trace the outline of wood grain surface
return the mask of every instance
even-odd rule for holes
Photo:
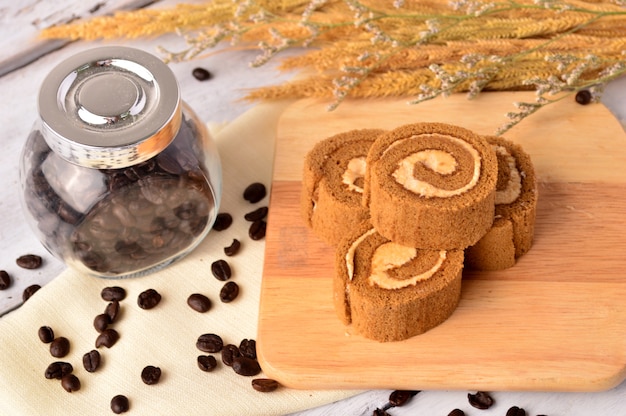
[[[538,112],[504,136],[522,145],[532,158],[539,178],[539,199],[534,247],[512,268],[497,272],[464,272],[461,303],[448,321],[426,333],[401,342],[381,343],[360,337],[338,321],[332,303],[333,251],[307,229],[298,211],[303,156],[319,140],[348,129],[374,127],[390,129],[403,124],[421,121],[441,121],[466,127],[482,134],[491,134],[505,121],[503,113],[513,110],[513,101],[533,101],[532,93],[487,93],[472,102],[460,95],[409,106],[402,100],[348,100],[333,112],[326,112],[326,102],[315,100],[298,101],[287,109],[279,121],[266,243],[266,255],[261,292],[258,343],[260,360],[267,375],[292,388],[361,388],[456,389],[541,391],[599,391],[618,385],[626,377],[626,234],[626,138],[620,125],[602,105],[581,106],[566,99]]]

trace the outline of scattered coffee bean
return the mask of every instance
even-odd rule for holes
[[[215,334],[204,334],[199,336],[196,343],[196,347],[203,352],[214,353],[220,352],[223,348],[224,344],[222,339],[219,335]]]
[[[509,408],[506,414],[506,416],[526,416],[526,413],[524,409],[516,406],[511,406],[513,407]]]
[[[225,281],[231,278],[232,274],[232,271],[229,264],[225,260],[221,259],[216,261],[211,264],[211,271],[215,278],[221,281]]]
[[[241,353],[241,355],[252,359],[257,359],[256,348],[256,341],[252,339],[243,339],[240,344],[239,346],[239,350]]]
[[[104,313],[96,316],[94,319],[93,325],[97,332],[101,333],[102,332],[106,329],[111,322],[110,316],[108,314]]]
[[[32,297],[40,288],[41,290],[41,286],[37,284],[33,284],[25,288],[22,294],[22,298],[23,302],[25,302]]]
[[[64,389],[68,392],[74,392],[80,390],[81,385],[80,381],[76,375],[72,374],[66,374],[68,375],[64,375],[61,379],[61,384]]]
[[[11,278],[9,274],[4,270],[0,270],[0,290],[5,290],[10,287],[11,283]]]
[[[158,305],[162,298],[160,294],[154,289],[149,289],[139,294],[137,303],[139,307],[146,310],[151,309]]]
[[[479,390],[476,394],[468,393],[468,400],[470,404],[474,407],[478,409],[484,410],[489,408],[493,405],[494,401],[492,397],[487,393]]]
[[[237,346],[232,344],[228,344],[223,347],[221,352],[222,362],[229,367],[233,365],[235,358],[242,356]]]
[[[111,348],[119,339],[119,334],[116,330],[111,328],[108,328],[101,333],[100,333],[96,340],[95,344],[96,348],[104,347]]]
[[[373,416],[391,416],[390,414],[383,409],[378,408],[373,411]]]
[[[212,75],[207,69],[199,67],[197,67],[192,70],[192,74],[194,78],[200,81],[204,81],[208,80],[212,78]]]
[[[115,300],[119,302],[126,298],[126,289],[116,286],[112,287],[106,287],[102,289],[101,294],[101,298],[106,301],[111,301]]]
[[[213,371],[217,366],[217,361],[214,356],[210,355],[201,355],[197,357],[197,362],[198,366],[202,371],[209,372]]]
[[[403,406],[413,397],[420,392],[419,391],[405,390],[395,390],[390,394],[389,399],[390,406],[399,407]]]
[[[87,372],[95,372],[99,367],[101,362],[101,358],[100,353],[96,350],[92,350],[84,354],[82,358],[83,366]]]
[[[223,231],[230,227],[233,221],[233,219],[231,215],[227,213],[219,213],[216,217],[215,221],[212,228],[217,231]]]
[[[36,269],[42,266],[42,259],[40,256],[32,254],[26,254],[28,255],[23,255],[17,258],[16,262],[19,267],[26,269]]]
[[[249,228],[248,234],[251,239],[256,241],[260,240],[264,238],[266,234],[266,230],[267,224],[264,220],[260,220],[253,222]]]
[[[224,247],[224,251],[225,255],[230,257],[235,255],[239,252],[241,245],[241,244],[238,239],[233,239],[233,240],[230,246],[226,247]]]
[[[54,339],[54,333],[52,329],[48,326],[43,326],[39,328],[38,332],[38,336],[40,340],[44,343],[51,343]]]
[[[587,90],[582,90],[577,92],[575,96],[575,100],[578,104],[585,105],[591,103],[593,97],[592,96],[591,92]]]
[[[64,376],[73,372],[73,366],[67,362],[58,361],[50,364],[45,370],[44,375],[46,379],[56,379],[60,380]]]
[[[201,294],[196,293],[189,296],[187,300],[187,304],[195,311],[203,313],[208,311],[211,307],[211,303],[210,299],[206,296]]]
[[[222,288],[219,295],[220,299],[223,303],[230,303],[238,297],[239,291],[239,287],[236,282],[230,281],[225,284]]]
[[[248,221],[252,222],[264,219],[267,216],[268,212],[268,208],[267,206],[263,206],[253,211],[249,212],[244,215],[244,219]]]
[[[449,416],[465,416],[465,413],[461,410],[457,408],[457,409],[452,410],[448,415]]]
[[[115,414],[119,414],[127,412],[130,408],[130,404],[128,398],[123,395],[115,395],[111,400],[110,405],[111,409]]]
[[[50,353],[53,357],[60,358],[65,357],[69,353],[70,347],[70,343],[68,339],[64,337],[56,337],[50,344]]]
[[[266,188],[264,184],[256,182],[251,184],[244,190],[243,197],[245,200],[251,203],[256,203],[263,199],[266,195]]]
[[[235,372],[240,375],[245,376],[256,376],[262,371],[258,361],[245,357],[241,356],[233,359],[232,367]]]
[[[276,380],[264,378],[259,378],[257,379],[253,379],[251,383],[254,390],[261,392],[272,392],[276,390],[279,386],[279,384]]]
[[[159,382],[161,375],[161,368],[149,365],[142,370],[141,377],[142,381],[146,384],[149,385],[157,384]]]
[[[110,323],[114,323],[116,320],[120,310],[120,306],[119,301],[115,300],[110,301],[106,307],[104,312],[109,318]]]

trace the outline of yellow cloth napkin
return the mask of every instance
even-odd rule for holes
[[[88,277],[68,269],[41,289],[20,308],[0,319],[0,415],[111,415],[110,400],[120,393],[130,398],[130,415],[278,415],[313,407],[353,395],[354,391],[305,391],[282,388],[270,393],[259,393],[251,387],[251,377],[240,376],[221,362],[221,354],[215,354],[219,365],[213,372],[203,372],[197,366],[196,357],[203,353],[194,346],[199,335],[206,333],[220,334],[225,343],[239,344],[242,339],[255,339],[265,241],[253,241],[248,236],[249,223],[243,217],[245,213],[268,203],[268,197],[254,206],[242,198],[243,191],[249,183],[261,181],[270,189],[277,119],[287,102],[257,106],[215,134],[223,165],[223,197],[220,211],[232,213],[234,221],[230,228],[222,232],[212,231],[196,250],[179,262],[157,273],[140,278],[121,280],[108,280]],[[95,373],[88,373],[82,366],[82,355],[95,348],[97,333],[93,326],[93,317],[104,312],[107,302],[101,299],[100,292],[105,286],[121,286],[127,290],[127,298],[121,302],[121,314],[113,325],[120,335],[119,341],[109,349],[101,347],[102,365]],[[232,280],[240,286],[240,296],[230,304],[219,302],[219,292],[223,284],[211,275],[210,264],[217,259],[227,259],[233,270]],[[80,390],[68,394],[59,381],[46,379],[43,374],[49,364],[58,360],[70,362],[82,384]],[[69,338],[71,346],[70,354],[61,360],[51,356],[48,345],[38,339],[38,328],[44,325],[50,326],[56,335]],[[205,293],[213,302],[212,309],[203,314],[193,311],[185,301],[191,293]],[[162,295],[162,302],[152,310],[142,310],[137,305],[137,296],[150,287]],[[160,367],[163,375],[157,385],[145,385],[141,379],[141,370],[148,365]],[[235,256],[226,258],[222,249],[231,243],[234,237],[242,241],[241,251]]]

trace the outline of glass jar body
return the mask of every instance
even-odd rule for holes
[[[27,220],[46,249],[71,267],[86,274],[108,278],[120,278],[140,276],[157,270],[186,255],[201,242],[210,230],[218,212],[222,185],[220,158],[215,144],[204,126],[190,108],[183,104],[181,128],[169,145],[155,156],[134,165],[111,169],[96,169],[71,163],[53,151],[43,138],[40,120],[36,122],[22,152],[20,168],[23,207]]]

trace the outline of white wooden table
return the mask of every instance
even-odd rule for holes
[[[19,185],[18,168],[20,152],[37,114],[36,99],[41,82],[52,66],[85,47],[83,42],[43,42],[35,40],[38,30],[55,23],[66,21],[72,17],[107,13],[123,7],[141,7],[151,2],[144,0],[68,0],[48,1],[26,0],[18,2],[11,0],[0,0],[0,124],[4,131],[1,138],[0,169],[2,192],[0,203],[0,270],[6,270],[13,278],[13,285],[7,290],[0,292],[0,315],[20,305],[23,289],[32,284],[44,285],[61,272],[65,267],[46,252],[25,223],[18,196]],[[205,122],[225,123],[233,120],[252,106],[237,100],[243,96],[246,88],[275,83],[288,76],[279,74],[271,64],[261,68],[250,69],[248,63],[256,56],[256,52],[229,52],[194,61],[170,65],[180,81],[183,97]],[[467,391],[428,391],[419,393],[408,405],[387,410],[392,415],[446,415],[455,408],[463,409],[467,415],[505,415],[507,410],[514,405],[525,408],[528,415],[573,416],[601,415],[612,416],[626,415],[626,382],[612,390],[598,393],[519,392],[492,392],[497,404],[488,410],[478,410],[468,404]],[[302,416],[343,415],[371,415],[375,409],[386,405],[390,391],[369,391],[340,402],[298,413]],[[183,40],[175,35],[149,40],[106,42],[122,43],[156,53],[156,46],[166,46],[174,50],[185,46]],[[620,98],[626,90],[626,81],[619,81],[620,86],[608,89],[605,101],[626,121],[626,100]],[[44,266],[37,270],[25,270],[15,266],[15,258],[26,253],[41,254],[46,260]],[[213,73],[214,79],[206,83],[200,83],[190,73],[195,66],[205,67]],[[160,7],[174,3],[174,1],[160,1],[148,7]],[[90,46],[96,46],[104,42],[92,42]],[[450,377],[454,377],[454,369],[450,369]]]

